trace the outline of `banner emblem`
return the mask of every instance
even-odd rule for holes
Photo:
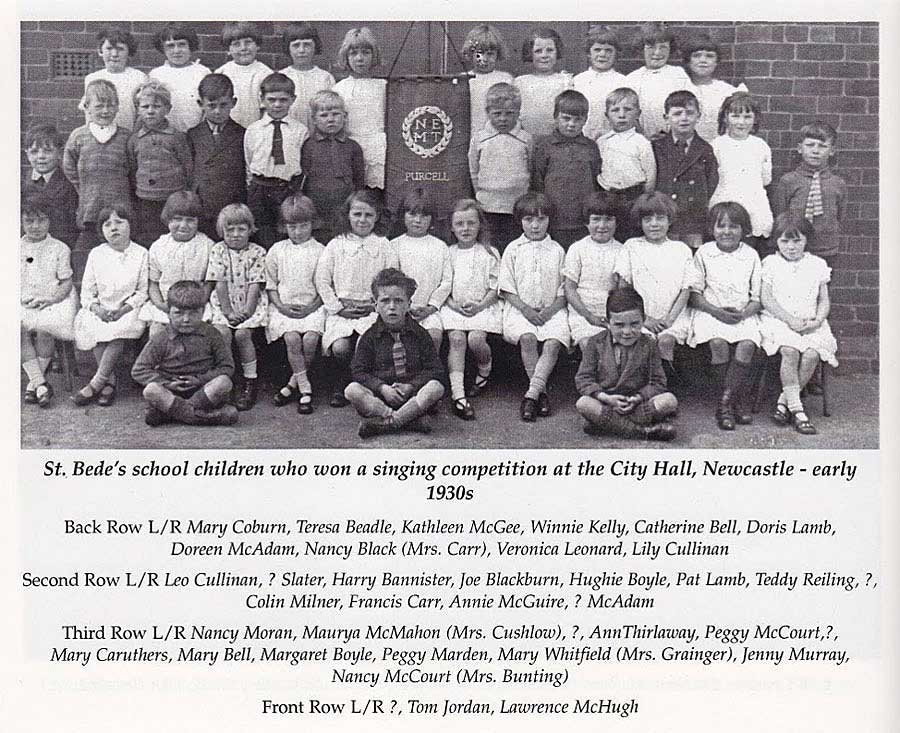
[[[415,154],[424,159],[434,158],[444,151],[451,141],[453,134],[453,124],[451,119],[440,107],[428,105],[414,108],[404,119],[401,127],[403,140],[406,146]]]

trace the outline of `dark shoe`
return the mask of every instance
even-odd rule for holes
[[[424,434],[430,434],[432,431],[432,420],[426,413],[406,425],[406,429],[412,432]]]
[[[146,405],[144,413],[144,420],[147,425],[153,427],[157,427],[169,422],[168,416],[162,411],[151,405]]]
[[[732,394],[726,390],[722,395],[718,403],[715,414],[716,421],[720,429],[727,431],[733,431],[735,428],[735,419],[732,404]]]
[[[98,400],[99,393],[95,391],[89,383],[71,397],[73,401],[77,406],[86,406]]]
[[[39,407],[46,408],[50,406],[54,394],[52,386],[48,383],[46,383],[35,388],[36,400]]]
[[[534,399],[526,397],[522,401],[520,405],[520,417],[523,421],[530,422],[535,422],[538,409],[538,403]]]
[[[26,388],[23,399],[26,404],[37,404],[38,400],[35,388]]]
[[[395,426],[392,418],[366,418],[359,422],[358,433],[360,438],[364,439],[395,431]]]
[[[436,416],[440,412],[441,406],[441,400],[439,399],[434,403],[427,409],[426,414],[430,416]]]
[[[223,426],[234,425],[238,420],[238,410],[234,405],[226,404],[219,408],[208,411],[195,410],[194,415],[194,424],[206,426]]]
[[[776,407],[771,416],[772,421],[777,425],[782,426],[787,426],[791,421],[791,414],[786,405],[779,403]]]
[[[795,431],[803,435],[813,435],[817,434],[817,430],[809,420],[805,413],[806,412],[793,412],[791,417]]]
[[[821,396],[823,393],[823,389],[821,385],[817,380],[815,375],[807,384],[805,388],[806,393],[812,396]]]
[[[466,393],[466,397],[473,398],[477,396],[486,389],[490,380],[490,374],[483,376],[477,373],[472,384]]]
[[[300,393],[297,405],[297,413],[306,415],[308,414],[312,414],[314,410],[311,393]]]
[[[551,411],[548,393],[542,391],[537,402],[538,407],[537,410],[537,415],[540,417],[546,417],[551,415]]]
[[[101,390],[97,399],[97,404],[105,407],[110,406],[115,402],[116,396],[116,386],[111,384],[106,384]]]
[[[295,389],[289,386],[275,392],[273,396],[272,401],[275,406],[280,407],[284,406],[297,399],[297,393]],[[283,389],[289,389],[289,394],[285,395]]]
[[[257,398],[257,379],[253,379],[245,378],[241,385],[240,390],[235,401],[235,407],[240,411],[246,411],[250,409],[255,405]]]
[[[329,403],[330,406],[334,408],[342,408],[347,406],[349,402],[344,395],[342,390],[340,391],[335,390],[332,394]]]
[[[585,434],[593,437],[598,436],[603,434],[602,428],[598,425],[589,421],[585,420],[582,426],[582,429]]]
[[[471,404],[464,398],[459,398],[452,401],[452,408],[455,415],[460,418],[467,421],[474,420],[475,418],[475,413]]]
[[[677,434],[676,427],[670,423],[663,422],[644,428],[644,436],[647,440],[654,441],[668,442],[674,440]]]

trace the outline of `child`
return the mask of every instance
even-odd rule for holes
[[[509,72],[496,70],[497,63],[505,60],[508,54],[503,37],[495,27],[487,24],[481,24],[472,28],[466,36],[461,51],[463,58],[469,66],[472,74],[469,80],[470,106],[471,115],[470,132],[474,140],[475,135],[484,129],[488,121],[489,111],[486,115],[488,91],[497,83],[513,84],[513,76]]]
[[[514,84],[520,91],[522,100],[520,120],[523,128],[535,136],[552,134],[556,130],[555,115],[551,117],[551,109],[555,109],[554,101],[561,92],[572,87],[572,75],[565,71],[556,71],[557,63],[563,59],[563,48],[561,38],[555,30],[545,27],[540,27],[533,30],[522,46],[522,60],[533,65],[534,73],[519,76],[515,78]]]
[[[630,218],[630,211],[638,197],[643,193],[653,190],[657,176],[656,163],[650,141],[635,128],[641,111],[637,93],[625,87],[611,91],[606,100],[606,116],[612,128],[596,140],[602,161],[601,173],[597,180],[602,189],[616,195],[619,200],[619,214],[618,219],[621,239],[640,235],[640,228],[632,225]]]
[[[514,202],[529,189],[533,151],[533,137],[520,126],[519,121],[521,98],[519,90],[510,83],[498,83],[488,88],[485,98],[487,121],[483,128],[473,129],[468,155],[470,174],[475,195],[484,210],[493,240],[500,251],[517,236],[520,229],[512,214]]]
[[[540,193],[528,193],[515,202],[514,214],[521,223],[524,234],[508,246],[502,257],[499,282],[500,296],[503,300],[503,336],[507,342],[519,345],[524,368],[529,379],[529,385],[520,407],[520,418],[531,423],[539,416],[549,416],[548,383],[561,349],[569,345],[569,333],[566,319],[562,269],[565,254],[561,246],[547,234],[552,207],[549,197]]]
[[[386,98],[386,80],[371,78],[372,70],[381,63],[381,53],[373,33],[368,27],[350,29],[345,36],[338,53],[337,68],[349,70],[349,76],[335,84],[333,88],[343,99],[348,113],[347,132],[362,147],[366,166],[365,186],[378,189],[384,189],[386,147],[385,120]]]
[[[347,369],[352,355],[355,336],[366,331],[376,320],[371,293],[371,283],[376,274],[386,268],[399,266],[396,250],[387,239],[374,232],[382,216],[380,197],[372,191],[363,189],[350,195],[345,202],[339,222],[338,235],[327,245],[318,262],[315,274],[315,284],[327,311],[325,329],[322,341],[323,355],[333,354],[337,362],[330,406],[337,408],[347,406],[344,390],[348,381]]]
[[[352,362],[353,382],[346,387],[345,395],[363,419],[357,432],[362,439],[379,434],[398,431],[405,427],[423,433],[432,432],[427,413],[443,396],[443,370],[431,339],[425,330],[408,315],[411,299],[416,289],[416,282],[395,268],[388,268],[378,273],[370,285],[378,320],[360,336]]]
[[[148,260],[149,283],[148,290],[149,299],[140,310],[140,319],[149,324],[151,338],[163,331],[169,322],[167,293],[174,283],[185,280],[203,282],[206,278],[210,250],[214,243],[209,237],[198,231],[201,204],[197,194],[187,191],[178,191],[169,196],[162,210],[162,219],[169,231],[150,245]]]
[[[797,150],[801,157],[801,162],[797,169],[782,176],[774,192],[773,207],[776,214],[787,212],[805,217],[812,225],[816,235],[810,244],[810,253],[822,258],[832,268],[839,249],[840,232],[846,203],[846,184],[843,178],[833,173],[829,166],[835,153],[837,133],[831,125],[817,121],[803,126],[800,131]]]
[[[49,218],[49,235],[68,244],[75,244],[78,234],[76,215],[78,204],[78,195],[72,184],[59,169],[65,142],[55,125],[51,123],[38,123],[33,125],[26,131],[24,149],[30,168],[21,185],[22,200],[41,201],[46,207]]]
[[[575,407],[585,420],[584,431],[589,435],[606,435],[660,441],[672,441],[676,436],[675,426],[665,420],[675,415],[678,404],[674,395],[667,390],[666,380],[655,341],[642,330],[645,318],[644,301],[635,290],[626,287],[611,291],[606,302],[608,328],[588,339],[583,350],[583,358],[575,378],[576,388],[581,395]]]
[[[294,83],[284,74],[276,72],[268,75],[260,84],[261,102],[266,114],[247,128],[244,138],[244,147],[247,181],[247,201],[259,231],[258,242],[267,250],[279,237],[278,226],[280,205],[289,194],[299,190],[301,183],[301,149],[309,133],[305,124],[287,116],[294,99]]]
[[[672,375],[675,344],[685,344],[690,334],[691,314],[687,305],[691,288],[696,278],[690,249],[683,242],[671,240],[667,237],[670,224],[676,218],[677,208],[672,199],[659,192],[642,194],[637,200],[632,211],[633,219],[641,225],[644,236],[627,240],[617,255],[615,266],[618,286],[628,283],[642,296],[646,304],[644,329],[657,337],[658,348],[667,374]]]
[[[98,53],[104,64],[104,68],[86,75],[84,80],[85,92],[91,83],[97,80],[109,81],[115,87],[120,104],[115,117],[116,124],[129,131],[134,130],[135,120],[134,91],[148,78],[144,72],[128,65],[129,61],[135,58],[139,46],[131,33],[119,27],[106,27],[97,32]],[[86,122],[91,122],[84,107],[86,114]]]
[[[129,210],[132,197],[129,175],[127,145],[131,130],[117,126],[115,119],[120,104],[114,84],[104,80],[94,80],[88,84],[83,102],[88,118],[88,124],[75,129],[69,136],[63,155],[63,172],[79,194],[77,221],[80,232],[72,253],[76,282],[80,280],[88,252],[98,241],[98,218],[100,210],[117,201],[121,201]]]
[[[614,237],[617,224],[616,214],[618,207],[613,196],[603,192],[591,194],[584,203],[583,217],[587,225],[588,235],[573,244],[567,251],[563,271],[565,277],[564,290],[566,296],[568,325],[573,340],[583,351],[587,340],[607,327],[605,304],[609,293],[615,286],[614,266],[617,254],[622,245]]]
[[[171,108],[171,96],[168,88],[156,79],[150,79],[138,88],[134,95],[139,117],[139,126],[129,139],[127,148],[129,168],[134,183],[137,202],[136,213],[136,240],[146,246],[166,232],[161,217],[163,207],[170,194],[190,187],[193,169],[193,161],[186,135],[175,130],[166,118]]]
[[[269,67],[256,59],[261,41],[261,34],[253,23],[241,21],[223,26],[222,37],[223,44],[232,60],[216,69],[216,73],[223,73],[232,80],[237,101],[231,114],[234,120],[246,128],[261,118],[260,109],[260,98],[262,81],[273,72]]]
[[[750,216],[752,231],[748,234],[755,239],[746,243],[757,248],[763,245],[759,238],[768,237],[771,231],[773,218],[765,188],[771,183],[772,171],[772,159],[770,147],[763,139],[753,134],[758,130],[761,118],[759,105],[748,93],[737,92],[725,100],[719,114],[719,129],[721,134],[711,144],[719,166],[719,183],[709,202],[711,206],[723,201],[734,201],[742,204]]]
[[[555,99],[553,111],[555,128],[552,134],[537,139],[533,158],[531,187],[533,191],[546,193],[554,213],[550,235],[564,248],[583,236],[584,230],[582,215],[583,205],[588,195],[597,189],[597,178],[601,170],[601,159],[597,145],[582,134],[588,111],[588,101],[582,94],[573,90],[565,90]]]
[[[589,111],[584,130],[585,136],[594,141],[602,134],[610,130],[610,123],[605,114],[607,96],[614,90],[624,85],[625,75],[613,69],[622,46],[615,30],[607,26],[593,24],[588,27],[584,48],[590,65],[588,69],[574,76],[573,83],[575,89],[583,94],[589,100]]]
[[[308,369],[314,359],[325,324],[325,308],[315,286],[314,277],[317,263],[324,249],[322,244],[311,237],[317,214],[314,204],[308,197],[293,193],[281,204],[281,216],[288,238],[274,244],[266,256],[266,287],[269,299],[267,337],[269,344],[283,337],[292,374],[288,383],[275,394],[273,400],[276,406],[282,406],[296,398],[298,414],[313,413],[312,388],[308,375]]]
[[[746,85],[742,84],[736,87],[720,79],[714,78],[720,55],[719,45],[705,33],[699,33],[690,38],[683,49],[684,58],[687,72],[693,85],[693,92],[699,100],[700,117],[696,126],[696,133],[707,142],[712,142],[719,133],[718,126],[718,114],[724,100],[736,91],[747,91]]]
[[[475,412],[468,398],[476,397],[487,387],[492,369],[492,353],[487,338],[487,333],[502,334],[502,315],[498,297],[500,254],[488,243],[485,213],[479,203],[470,199],[461,199],[455,206],[451,215],[451,230],[456,243],[449,250],[452,272],[452,289],[440,312],[441,319],[449,339],[448,365],[453,413],[465,421],[475,419]],[[464,385],[465,363],[467,346],[472,352],[476,361],[476,375],[468,393]]]
[[[296,99],[290,110],[290,116],[310,127],[310,102],[317,92],[330,89],[334,86],[335,80],[331,73],[320,68],[314,64],[314,57],[322,53],[322,45],[317,29],[307,22],[289,23],[284,29],[282,35],[285,51],[291,58],[292,64],[280,70],[294,82]]]
[[[775,423],[783,426],[791,422],[797,432],[808,436],[817,432],[805,412],[799,393],[814,373],[820,359],[837,367],[836,355],[837,345],[826,319],[830,309],[828,286],[831,270],[820,257],[805,252],[806,246],[816,237],[812,225],[802,216],[786,212],[778,215],[772,234],[777,246],[777,253],[766,257],[762,264],[762,314],[760,319],[763,349],[769,356],[780,353],[782,390],[772,417]]]
[[[231,352],[215,327],[202,321],[207,294],[202,284],[194,281],[183,280],[173,283],[167,294],[168,325],[151,336],[133,365],[132,376],[139,384],[145,385],[143,396],[146,401],[145,422],[152,427],[171,421],[192,425],[232,425],[238,420],[238,410],[226,402],[231,393],[234,368]]]
[[[672,227],[673,235],[695,250],[703,243],[709,201],[719,182],[718,162],[710,144],[695,132],[701,108],[693,93],[684,90],[671,93],[665,100],[665,118],[670,131],[655,138],[651,144],[656,162],[657,190],[670,196],[678,205],[678,215]]]
[[[199,43],[196,33],[186,24],[175,22],[167,24],[154,35],[154,46],[158,52],[164,55],[166,60],[164,64],[153,69],[149,73],[150,78],[158,80],[167,86],[171,93],[171,110],[168,116],[169,121],[173,128],[180,132],[187,132],[201,121],[202,107],[198,93],[198,87],[211,70],[192,57],[199,47]]]
[[[69,248],[66,244],[50,235],[51,208],[44,199],[26,199],[22,206],[22,221],[24,233],[20,246],[21,362],[28,381],[25,391],[25,402],[45,407],[50,405],[53,394],[52,388],[46,380],[45,374],[54,352],[54,339],[73,340],[73,322],[77,306],[76,294],[73,287]]]
[[[392,240],[392,244],[396,247],[400,270],[417,282],[416,290],[410,301],[409,316],[428,331],[434,343],[435,349],[439,353],[443,338],[443,326],[439,312],[450,293],[452,282],[452,269],[448,248],[445,242],[429,233],[432,222],[436,216],[436,210],[424,188],[410,188],[403,198],[397,212],[397,220],[402,221],[406,233]]]
[[[690,347],[709,342],[712,367],[721,390],[715,416],[720,430],[733,430],[736,424],[751,423],[750,396],[746,394],[753,356],[760,341],[758,313],[760,309],[760,261],[756,251],[741,241],[743,233],[750,230],[749,215],[739,203],[723,202],[714,206],[709,213],[709,226],[716,240],[702,245],[695,254],[694,263],[699,278],[692,287],[690,301],[693,311],[692,333],[689,340]]]
[[[662,23],[650,22],[641,25],[637,43],[643,48],[644,65],[626,75],[623,85],[636,91],[639,96],[641,128],[643,133],[648,139],[665,130],[664,109],[664,101],[671,92],[692,88],[690,80],[683,68],[668,64],[671,55],[675,50],[675,37],[671,30]]]
[[[97,218],[100,234],[107,242],[92,249],[88,256],[81,289],[81,307],[74,321],[75,343],[79,350],[93,350],[98,369],[88,383],[72,397],[76,405],[83,406],[95,401],[102,406],[111,406],[116,399],[116,378],[115,371],[124,349],[125,341],[140,338],[146,326],[139,318],[140,308],[147,299],[148,267],[148,251],[131,240],[130,231],[131,212],[126,204],[113,204],[102,209]]]
[[[199,124],[188,131],[187,136],[193,159],[194,189],[200,197],[202,209],[200,228],[210,238],[217,238],[216,225],[218,214],[228,203],[246,203],[246,173],[244,155],[244,140],[245,130],[230,117],[235,102],[232,81],[224,74],[208,74],[200,83],[198,90],[203,119]]]
[[[252,329],[266,324],[267,310],[265,252],[259,245],[250,242],[250,236],[255,231],[254,218],[249,208],[243,204],[228,204],[220,213],[217,222],[218,235],[224,240],[213,245],[210,250],[206,280],[213,285],[210,300],[212,323],[219,331],[230,350],[233,333],[241,363],[243,382],[235,400],[235,405],[239,411],[250,410],[257,400],[257,366],[256,353],[252,338]]]
[[[334,91],[323,90],[315,93],[310,100],[308,109],[314,128],[312,135],[307,138],[303,144],[300,157],[302,169],[305,173],[304,193],[312,200],[321,217],[320,223],[315,233],[318,240],[328,242],[333,237],[335,218],[349,195],[365,186],[365,164],[363,151],[359,144],[347,135],[346,127],[347,115],[343,99]]]

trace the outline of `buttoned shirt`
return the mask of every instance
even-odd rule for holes
[[[170,324],[151,336],[135,362],[132,371],[133,378],[142,385],[169,381],[180,376],[196,376],[204,385],[219,376],[233,376],[234,364],[231,350],[215,327],[205,322],[200,322],[191,333],[180,333]]]
[[[289,180],[302,172],[301,159],[301,149],[308,136],[307,126],[295,119],[288,117],[281,119],[282,144],[285,164],[276,164],[272,155],[274,128],[272,118],[266,113],[262,118],[250,125],[244,134],[244,151],[248,177],[254,175]]]
[[[619,190],[628,188],[656,178],[656,163],[651,144],[649,140],[633,128],[622,132],[609,131],[599,137],[597,144],[603,162],[599,182],[604,190]]]

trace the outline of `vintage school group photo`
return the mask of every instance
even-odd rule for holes
[[[101,23],[22,23],[23,81],[20,283],[22,439],[23,447],[510,447],[878,447],[877,173],[859,150],[877,138],[877,26],[844,24],[565,23],[428,23],[427,63],[403,60],[411,111],[396,115],[397,63],[416,24],[324,21]],[[44,55],[48,81],[29,86],[31,61]],[[50,103],[55,84],[78,91],[69,107]],[[403,173],[395,162],[401,152],[425,173]]]

